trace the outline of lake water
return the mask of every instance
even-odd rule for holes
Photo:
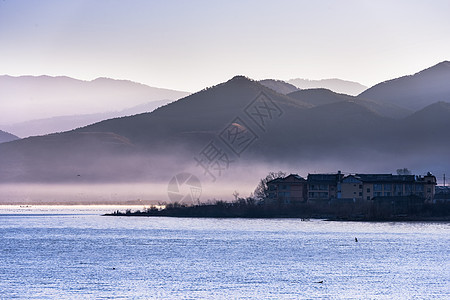
[[[79,208],[23,207],[0,207],[0,298],[48,298],[63,299],[120,298],[191,299],[195,298],[292,299],[450,299],[450,223],[378,223],[330,222],[318,220],[304,221],[293,219],[209,219],[138,217],[101,217],[100,213],[112,211],[116,208],[102,207]]]

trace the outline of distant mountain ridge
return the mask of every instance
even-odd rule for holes
[[[103,113],[113,111],[118,111],[153,101],[165,100],[175,100],[190,95],[186,92],[152,87],[131,81],[100,78],[90,81],[85,81],[63,76],[58,77],[44,76],[22,76],[16,77],[5,75],[0,77],[0,125],[8,125],[32,120],[48,118],[58,116]]]
[[[264,79],[266,80],[261,80],[258,82],[269,88],[279,93],[284,95],[297,91],[298,89],[297,87],[284,81],[271,79]]]
[[[78,179],[76,174],[82,174],[82,180],[124,180],[128,178],[142,180],[172,172],[174,168],[179,168],[192,161],[192,155],[210,140],[227,124],[243,112],[248,104],[262,91],[286,110],[301,109],[307,107],[301,103],[278,93],[242,76],[237,76],[227,82],[194,94],[162,107],[151,113],[146,113],[133,116],[107,120],[82,128],[68,132],[24,139],[19,143],[13,143],[0,148],[0,163],[5,166],[0,172],[0,178],[7,181],[61,181]]]
[[[447,126],[448,122],[448,118],[450,114],[450,102],[444,102],[440,101],[432,104],[414,113],[406,118],[405,120],[410,123],[416,122],[419,124],[426,124],[430,126],[433,126],[433,130],[426,133],[428,135],[437,134],[441,134],[443,129]],[[447,136],[442,135],[443,139]],[[448,128],[446,128],[448,133]],[[420,131],[424,131],[424,129]]]
[[[13,141],[19,139],[18,137],[10,133],[0,130],[0,143],[8,142]]]
[[[62,116],[56,116],[51,118],[34,120],[2,126],[7,130],[22,138],[32,136],[43,135],[47,134],[67,131],[86,126],[105,120],[115,118],[133,115],[152,111],[157,108],[172,102],[172,100],[157,100],[119,111],[93,114]]]
[[[251,170],[257,164],[294,165],[303,168],[313,165],[326,165],[328,169],[341,166],[361,170],[361,166],[373,170],[404,166],[416,170],[443,170],[450,167],[447,150],[450,146],[450,117],[449,104],[444,102],[433,104],[404,118],[392,118],[386,113],[394,104],[334,93],[326,90],[304,90],[285,95],[243,76],[236,76],[228,81],[193,94],[148,113],[108,120],[64,133],[24,139],[0,145],[0,179],[6,181],[62,181],[85,180],[89,181],[146,180],[164,180],[175,172],[195,166],[193,158],[212,142],[222,146],[221,153],[228,149],[223,139],[240,130],[247,130],[247,138],[239,142],[252,141],[245,151],[238,156],[228,151],[234,165],[242,164]],[[266,103],[256,102],[262,94]],[[250,108],[254,108],[254,119],[248,113]],[[201,175],[202,169],[194,169]]]
[[[391,103],[415,111],[423,108],[431,104],[441,101],[450,102],[450,61],[444,61],[436,65],[411,75],[405,76],[380,83],[366,90],[358,96],[382,103]]]
[[[309,89],[301,90],[287,94],[287,96],[297,99],[314,107],[322,105],[347,101],[357,103],[380,115],[381,116],[393,118],[402,118],[412,113],[412,111],[395,105],[396,104],[383,103],[381,104],[375,101],[366,99],[365,98],[336,93],[327,89],[319,88],[321,89]]]
[[[291,79],[286,82],[295,86],[300,89],[314,89],[321,88],[328,89],[334,92],[344,94],[356,96],[368,88],[367,87],[359,83],[335,78],[331,79],[313,80],[297,78],[295,79]]]

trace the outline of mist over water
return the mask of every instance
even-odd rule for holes
[[[132,183],[76,184],[0,184],[0,204],[91,204],[113,204],[140,203],[149,204],[168,203],[173,202],[168,195],[168,182],[154,183],[149,182],[147,183]],[[207,181],[201,183],[201,193],[199,199],[192,199],[196,201],[206,202],[209,200],[222,199],[228,201],[234,199],[232,195],[234,191],[238,191],[241,196],[247,196],[254,191],[257,181],[254,184],[241,182],[227,182],[215,183]],[[180,190],[180,193],[185,194],[191,192],[185,187]],[[186,204],[194,203],[189,199]]]
[[[158,163],[156,159],[148,165],[142,165],[138,171],[142,176],[141,180],[130,180],[124,179],[111,182],[102,182],[102,177],[96,178],[95,172],[87,172],[77,176],[78,171],[71,173],[71,182],[34,182],[4,183],[0,184],[0,204],[43,204],[59,204],[134,203],[140,202],[157,204],[165,202],[169,203],[175,200],[168,195],[169,182],[179,174],[184,173],[192,174],[200,180],[201,190],[198,198],[192,199],[195,203],[219,200],[229,201],[234,200],[233,192],[238,192],[240,197],[247,197],[251,195],[262,178],[272,171],[282,171],[288,174],[297,174],[305,178],[310,173],[335,173],[339,170],[345,173],[395,173],[397,169],[406,166],[415,174],[424,174],[431,169],[414,168],[414,165],[408,164],[399,159],[394,166],[391,160],[379,159],[380,154],[373,153],[373,161],[358,161],[347,157],[340,160],[331,158],[318,162],[314,160],[308,162],[305,158],[293,159],[291,163],[272,161],[272,163],[259,163],[244,156],[230,165],[228,169],[224,170],[214,178],[207,173],[191,159],[171,158],[167,156]],[[439,166],[431,170],[441,181]],[[188,187],[183,186],[179,192],[183,194],[189,193]],[[104,172],[109,167],[105,163],[105,169],[100,171]],[[119,169],[112,172],[120,172]],[[126,162],[130,162],[129,158]]]

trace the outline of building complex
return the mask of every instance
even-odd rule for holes
[[[296,174],[292,174],[283,178],[278,178],[268,182],[268,196],[267,201],[271,203],[282,203],[286,204],[312,202],[337,201],[351,201],[356,202],[392,198],[399,199],[414,196],[423,200],[424,203],[432,203],[435,195],[436,177],[429,172],[425,176],[409,175],[375,174],[355,174],[345,175],[339,171],[334,174],[308,174],[307,179]]]

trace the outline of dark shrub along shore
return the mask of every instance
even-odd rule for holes
[[[132,211],[127,209],[125,212],[117,211],[104,216],[149,216],[172,217],[213,218],[289,218],[312,219],[344,220],[353,221],[450,221],[450,205],[446,203],[430,204],[425,204],[419,208],[417,207],[409,207],[399,211],[398,208],[372,203],[313,203],[279,204],[264,204],[251,198],[239,199],[233,202],[217,201],[213,203],[207,203],[190,205],[175,203],[166,204],[162,210],[156,207],[152,207],[145,210]]]

